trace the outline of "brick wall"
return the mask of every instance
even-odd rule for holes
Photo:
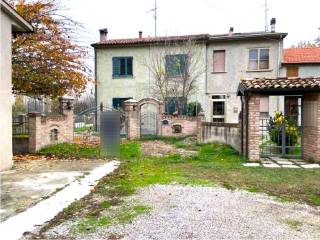
[[[29,150],[30,153],[35,153],[43,147],[52,144],[66,142],[73,142],[73,128],[74,118],[72,106],[72,100],[70,99],[60,98],[60,104],[61,114],[59,115],[47,116],[40,113],[29,113]]]
[[[310,93],[303,96],[302,105],[302,122],[303,120],[302,127],[303,125],[302,134],[302,155],[305,160],[309,160],[311,159],[320,162],[320,93]]]
[[[247,156],[250,162],[251,161],[258,161],[260,157],[260,150],[259,148],[261,140],[260,118],[260,95],[254,94],[255,95],[248,96],[247,101],[248,101],[247,110],[248,118],[248,122],[246,123],[248,130],[248,134],[247,139],[248,143]]]
[[[181,136],[196,135],[197,133],[197,126],[198,128],[197,121],[197,117],[193,117],[179,116],[175,117],[171,116],[167,116],[162,118],[160,126],[161,130],[160,131],[160,135],[163,136]],[[175,133],[173,126],[175,124],[180,124],[182,128],[182,129],[181,133]],[[168,123],[169,124],[164,124],[164,123]]]

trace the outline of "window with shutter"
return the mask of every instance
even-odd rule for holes
[[[132,77],[133,75],[133,57],[113,57],[112,61],[113,65],[113,78],[124,77]]]
[[[217,73],[222,72],[220,73],[225,72],[225,50],[217,50],[213,51],[213,72]]]
[[[287,66],[287,77],[298,77],[299,75],[299,67],[297,66]]]

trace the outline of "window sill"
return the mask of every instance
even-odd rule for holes
[[[133,75],[128,75],[126,76],[112,76],[112,79],[133,79]]]
[[[247,69],[246,72],[270,72],[274,70],[272,69],[263,69],[251,70]]]
[[[222,72],[211,72],[211,74],[223,74],[228,72],[224,71]]]

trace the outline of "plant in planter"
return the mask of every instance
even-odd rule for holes
[[[173,123],[172,128],[173,128],[173,132],[176,133],[182,133],[182,127],[180,123]]]
[[[282,136],[284,130],[285,134],[286,146],[294,146],[297,144],[298,138],[298,130],[296,121],[292,119],[287,119],[283,114],[283,113],[277,111],[274,116],[270,118],[268,126],[268,130],[271,141],[277,145],[278,146],[282,146]]]

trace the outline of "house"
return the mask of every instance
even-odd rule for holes
[[[204,72],[197,78],[197,90],[188,98],[188,102],[196,101],[200,103],[205,115],[206,121],[234,123],[238,123],[241,109],[241,102],[237,94],[238,83],[241,78],[254,77],[279,77],[282,58],[283,40],[287,34],[275,32],[273,27],[271,32],[261,32],[235,33],[232,27],[227,34],[214,35],[206,34],[158,37],[143,37],[140,31],[137,38],[125,39],[107,39],[108,31],[104,29],[100,30],[100,42],[92,44],[95,50],[95,68],[97,84],[97,106],[118,107],[126,100],[131,98],[139,100],[143,97],[155,97],[151,90],[153,83],[152,74],[145,64],[155,52],[168,42],[183,43],[189,40],[195,41],[202,55],[200,62],[205,68]],[[267,99],[266,104],[274,106],[271,111],[277,110],[279,103],[278,96]],[[167,66],[170,62],[171,54],[165,58]],[[183,56],[183,54],[175,53],[175,56]]]
[[[0,40],[1,73],[0,86],[0,99],[1,103],[0,114],[0,123],[1,129],[0,140],[1,144],[0,165],[0,170],[4,170],[10,168],[12,165],[12,105],[13,99],[12,95],[11,72],[12,71],[11,64],[11,49],[12,35],[18,33],[32,32],[33,30],[32,26],[15,11],[8,3],[3,0],[0,0],[1,8],[0,22],[1,26],[0,31],[1,31]]]
[[[291,77],[316,77],[320,76],[320,47],[310,47],[306,48],[292,48],[284,49],[284,55],[282,65],[282,76]]]

